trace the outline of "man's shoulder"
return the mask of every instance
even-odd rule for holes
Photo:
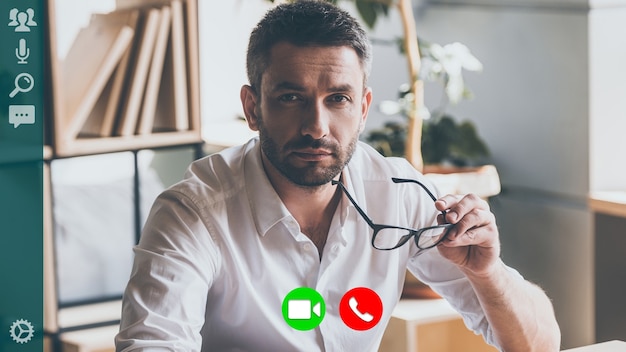
[[[254,146],[254,143],[250,142],[245,144],[228,148],[216,153],[204,157],[192,162],[185,173],[184,178],[179,182],[170,187],[169,191],[177,192],[183,194],[189,198],[210,202],[222,201],[231,196],[238,193],[244,186],[244,163],[246,157]]]

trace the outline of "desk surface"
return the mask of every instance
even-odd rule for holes
[[[443,299],[401,299],[392,312],[392,317],[421,324],[443,321],[460,318],[461,317],[447,301]]]
[[[626,352],[626,342],[614,340],[615,341],[610,341],[602,343],[570,349],[562,351],[563,352]]]

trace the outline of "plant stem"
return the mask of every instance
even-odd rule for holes
[[[419,78],[419,73],[421,64],[416,27],[411,0],[399,0],[398,5],[399,12],[401,17],[404,34],[404,45],[408,64],[409,74],[411,81],[411,91],[414,97],[413,104],[408,117],[408,125],[407,138],[405,148],[405,158],[418,170],[423,171],[423,160],[421,150],[422,124],[422,119],[420,115],[424,102],[424,92],[423,83]]]

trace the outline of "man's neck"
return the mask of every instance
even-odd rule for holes
[[[337,188],[329,183],[327,184],[315,187],[305,187],[297,185],[289,180],[276,169],[262,153],[263,166],[271,184],[289,211],[294,217],[300,226],[302,232],[310,238],[316,245],[321,256],[324,245],[327,237],[331,222],[340,199],[341,195]]]

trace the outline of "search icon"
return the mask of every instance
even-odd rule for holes
[[[25,93],[31,91],[34,86],[34,80],[32,76],[28,73],[21,73],[16,76],[14,84],[15,84],[15,88],[9,95],[10,98],[13,98],[17,93],[21,92]],[[25,84],[20,83],[25,81]]]

